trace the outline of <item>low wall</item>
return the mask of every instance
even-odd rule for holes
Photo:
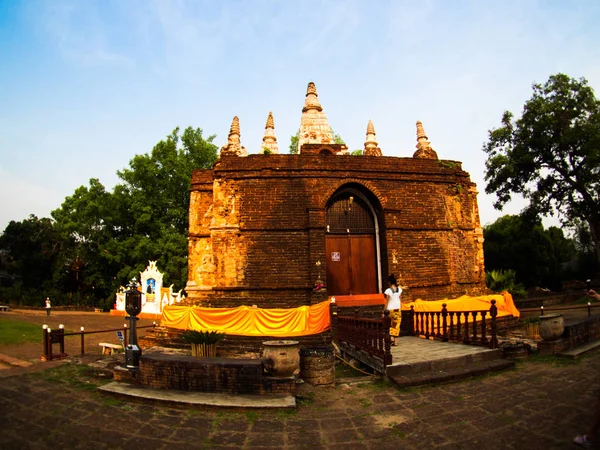
[[[140,384],[153,388],[236,394],[261,394],[265,392],[263,385],[263,365],[261,360],[245,359],[202,358],[180,355],[154,353],[140,358],[138,380]]]
[[[296,379],[292,377],[285,378],[277,377],[270,377],[265,375],[262,359],[208,358],[200,358],[187,355],[182,355],[167,353],[153,352],[140,358],[139,369],[132,377],[126,369],[124,374],[115,372],[115,381],[130,382],[157,389],[171,389],[183,391],[191,391],[232,394],[261,394],[274,393],[296,395]]]
[[[553,341],[539,341],[537,345],[540,355],[551,355],[577,347],[593,340],[600,339],[600,317],[590,317],[573,323],[566,323],[564,331],[560,339]]]

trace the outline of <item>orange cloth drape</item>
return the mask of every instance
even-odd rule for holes
[[[243,306],[235,308],[217,308],[187,307],[170,305],[164,308],[161,322],[161,326],[182,329],[189,329],[201,331],[215,331],[232,335],[286,337],[318,334],[330,328],[329,302],[325,301],[314,305],[287,309],[266,309]]]
[[[402,310],[409,310],[413,305],[415,312],[436,312],[442,310],[442,304],[445,303],[448,311],[466,311],[489,310],[491,306],[491,300],[496,300],[496,305],[498,309],[498,317],[511,315],[518,318],[521,314],[514,304],[511,294],[507,292],[503,292],[502,294],[498,294],[481,296],[476,297],[464,296],[454,299],[446,299],[434,301],[425,301],[419,299],[413,302],[402,301]]]

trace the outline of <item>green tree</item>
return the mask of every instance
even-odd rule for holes
[[[7,272],[16,282],[9,294],[3,293],[8,301],[16,301],[29,305],[41,305],[45,296],[55,296],[53,289],[53,269],[61,251],[62,245],[59,234],[55,228],[53,222],[47,218],[39,218],[31,214],[28,219],[19,222],[13,221],[9,223],[0,237],[0,250],[3,255]]]
[[[533,97],[525,103],[522,116],[514,121],[512,112],[505,112],[502,121],[502,127],[489,131],[489,139],[482,149],[489,155],[486,164],[486,193],[496,193],[495,207],[500,210],[511,198],[512,194],[522,194],[528,202],[528,208],[532,214],[546,215],[559,214],[565,225],[571,225],[580,218],[587,223],[594,243],[596,258],[600,260],[600,104],[593,91],[584,78],[577,80],[562,74],[551,75],[545,84],[533,84]]]
[[[295,135],[291,135],[290,138],[289,153],[292,154],[298,154],[299,151],[298,146],[300,130],[299,128],[297,132]]]
[[[165,139],[156,144],[151,153],[136,156],[130,161],[129,167],[117,172],[122,181],[111,192],[107,192],[98,180],[92,178],[89,187],[81,186],[72,196],[67,197],[60,208],[51,212],[66,244],[56,278],[57,283],[70,293],[75,288],[85,294],[106,300],[112,297],[116,288],[144,269],[149,260],[157,260],[160,268],[165,274],[165,280],[182,288],[187,280],[187,248],[188,214],[192,170],[199,168],[210,168],[217,159],[217,147],[212,143],[214,136],[203,139],[201,129],[188,127],[181,134],[178,127]],[[74,269],[77,282],[74,287],[72,278]],[[82,266],[77,269],[77,261]]]
[[[575,248],[571,240],[564,237],[562,230],[556,227],[551,227],[545,231],[540,219],[531,216],[519,215],[507,215],[498,219],[492,224],[484,227],[484,252],[486,271],[515,270],[516,283],[521,283],[527,287],[547,287],[554,290],[561,289],[561,264],[570,261],[575,255]]]

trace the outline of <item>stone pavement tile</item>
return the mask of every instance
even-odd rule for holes
[[[229,431],[244,432],[249,431],[250,425],[246,417],[230,417],[220,420],[216,426],[217,429],[221,431]]]
[[[278,432],[282,432],[284,428],[284,425],[282,421],[275,420],[271,420],[259,419],[254,422],[251,427],[250,432],[253,433],[265,433]]]
[[[171,426],[169,427],[179,426],[183,423],[184,419],[181,415],[173,415],[164,413],[166,414],[157,414],[152,417],[153,418],[146,423],[151,427],[160,426]]]
[[[213,444],[218,446],[227,445],[236,446],[240,447],[244,445],[247,437],[247,433],[242,432],[222,431],[217,431],[210,434],[210,439]]]
[[[340,430],[327,428],[322,430],[322,436],[323,442],[329,445],[347,443],[347,444],[358,441],[360,437],[355,429],[348,429]]]
[[[318,430],[319,425],[319,421],[312,419],[296,418],[292,420],[288,420],[285,427],[286,431],[290,433],[294,431],[303,432]]]
[[[282,448],[282,444],[284,441],[284,432],[272,432],[264,433],[266,432],[252,433],[252,432],[247,434],[247,438],[246,445],[247,448],[269,448],[278,449]]]
[[[173,426],[166,425],[153,423],[154,424],[147,424],[138,429],[139,431],[136,433],[142,436],[150,436],[157,439],[163,440],[167,440],[174,434],[174,430]]]
[[[354,429],[354,422],[348,417],[341,416],[343,417],[336,417],[324,419],[321,419],[320,422],[322,430],[330,430],[334,429],[337,430]]]
[[[192,417],[187,417],[183,419],[181,425],[180,423],[180,428],[190,428],[198,430],[213,430],[214,419],[212,417],[196,416],[190,416]]]
[[[317,430],[313,431],[306,431],[301,432],[295,431],[289,431],[287,434],[288,439],[287,440],[288,444],[292,443],[296,446],[316,444],[321,442],[321,433]]]
[[[366,450],[369,448],[367,444],[363,442],[359,441],[356,441],[348,443],[332,444],[328,444],[327,447],[328,450],[346,450],[350,449],[355,450]]]
[[[293,450],[326,450],[329,448],[318,441],[314,441],[309,443],[290,440],[288,439],[287,448]]]
[[[193,428],[183,427],[181,428],[175,429],[173,433],[170,437],[170,442],[201,442],[205,439],[207,439],[212,429],[200,428]]]
[[[165,444],[162,440],[144,436],[133,436],[128,439],[121,447],[134,449],[138,448],[146,450],[156,450],[164,448]],[[109,448],[120,448],[115,446]]]

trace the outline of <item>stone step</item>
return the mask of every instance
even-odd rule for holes
[[[502,358],[502,352],[498,349],[487,349],[475,348],[480,351],[466,354],[442,357],[436,356],[433,351],[429,353],[422,360],[405,363],[395,363],[386,367],[386,375],[389,377],[399,375],[407,375],[428,372],[443,371],[456,368],[466,368],[480,363],[498,360]],[[463,349],[468,347],[462,346]],[[458,346],[460,344],[453,344]]]
[[[566,358],[576,359],[582,355],[587,353],[600,347],[600,340],[594,340],[578,346],[572,349],[561,352],[557,354],[557,356],[568,357]]]
[[[514,367],[515,363],[514,361],[503,359],[496,359],[470,364],[465,366],[451,367],[435,370],[428,370],[419,372],[415,372],[391,376],[388,378],[397,386],[402,388],[426,385],[440,383],[444,383],[456,381],[472,377],[484,375],[489,373]]]

